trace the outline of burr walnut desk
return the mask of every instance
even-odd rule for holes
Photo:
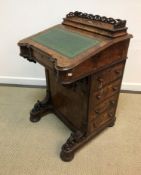
[[[72,160],[76,151],[95,136],[107,127],[115,125],[115,114],[122,80],[124,68],[127,56],[127,52],[131,36],[127,32],[126,21],[124,20],[103,17],[96,15],[88,14],[76,11],[77,12],[67,14],[62,23],[25,39],[21,40],[18,44],[20,47],[20,55],[30,61],[39,63],[45,67],[46,79],[47,85],[45,98],[41,101],[37,101],[30,113],[30,119],[32,122],[36,122],[40,120],[42,116],[46,115],[47,113],[52,112],[56,114],[72,131],[71,135],[63,146],[60,155],[63,161],[68,161]]]

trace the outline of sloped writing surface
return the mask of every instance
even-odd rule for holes
[[[101,41],[95,38],[94,39],[83,35],[84,34],[79,34],[62,28],[56,27],[51,29],[50,29],[44,33],[42,33],[33,37],[32,40],[57,52],[65,56],[69,59],[73,59],[76,56],[83,52],[84,52],[89,49],[100,44]]]

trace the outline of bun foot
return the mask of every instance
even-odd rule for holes
[[[108,126],[111,127],[112,127],[116,124],[114,123],[112,123]]]
[[[30,121],[32,122],[36,122],[40,121],[41,117],[39,116],[34,116],[30,115]]]
[[[113,127],[115,125],[115,121],[116,119],[115,117],[114,121],[112,121],[109,125],[109,127]]]
[[[61,159],[66,162],[67,162],[71,161],[74,157],[74,153],[72,152],[65,152],[62,150],[60,154]]]

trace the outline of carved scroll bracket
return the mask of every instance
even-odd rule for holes
[[[21,56],[27,59],[28,61],[36,63],[36,62],[33,56],[33,51],[30,45],[27,44],[25,45],[20,46],[20,56]]]

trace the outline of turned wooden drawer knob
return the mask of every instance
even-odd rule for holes
[[[98,87],[99,89],[102,88],[104,80],[103,78],[99,78],[97,79],[99,83]]]
[[[105,82],[104,81],[104,80],[105,79],[101,78],[96,79],[101,83]]]
[[[99,115],[100,113],[100,111],[99,110],[95,110],[95,113]]]
[[[109,117],[113,117],[113,114],[112,113],[108,113]]]
[[[96,97],[97,99],[101,99],[102,96],[101,95],[97,95]]]
[[[120,70],[115,70],[116,75],[117,74],[120,74]]]
[[[112,91],[117,91],[118,89],[118,87],[116,86],[112,88],[114,90]]]
[[[116,103],[116,101],[115,100],[111,100],[110,103],[110,104],[115,105]]]

